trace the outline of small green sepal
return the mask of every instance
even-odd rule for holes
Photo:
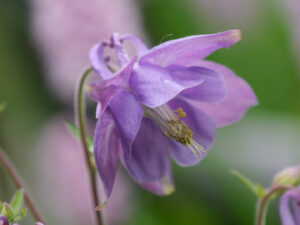
[[[107,203],[107,201],[104,202],[98,206],[96,207],[96,211],[100,211],[103,210],[104,206],[105,207]]]
[[[3,206],[0,214],[6,217],[9,221],[13,222],[14,221],[14,217],[15,213],[13,209],[6,203],[3,203]]]
[[[26,210],[27,209],[23,208],[20,213],[15,219],[15,222],[18,222],[23,219],[26,215]]]

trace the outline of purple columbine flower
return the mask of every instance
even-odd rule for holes
[[[285,192],[280,201],[280,213],[282,224],[283,225],[300,225],[300,186],[297,187]]]
[[[100,79],[90,85],[90,96],[98,103],[96,115],[98,119],[94,137],[94,151],[97,167],[108,198],[112,190],[118,159],[135,181],[145,188],[159,195],[170,194],[174,189],[171,175],[170,158],[174,159],[176,163],[182,166],[191,166],[201,161],[213,145],[217,128],[238,121],[250,106],[257,104],[255,94],[245,81],[235,75],[232,71],[221,65],[202,59],[221,47],[229,47],[241,39],[241,34],[239,30],[231,30],[220,33],[207,35],[197,35],[165,42],[149,50],[136,36],[114,34],[109,41],[105,41],[94,46],[90,52],[90,62],[95,72],[99,75]],[[108,56],[108,51],[114,51],[117,61]],[[135,53],[126,51],[134,46]]]

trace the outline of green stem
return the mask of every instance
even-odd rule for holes
[[[255,225],[265,225],[266,223],[266,218],[268,207],[269,201],[272,199],[273,195],[277,193],[283,191],[288,190],[292,187],[286,186],[276,186],[272,188],[264,195],[264,197],[260,199],[257,206],[256,221]]]
[[[76,90],[75,103],[75,109],[76,121],[79,128],[80,134],[80,138],[84,151],[84,153],[86,165],[88,167],[90,184],[91,186],[91,191],[93,198],[94,204],[94,208],[96,208],[99,204],[99,202],[97,192],[97,187],[96,176],[90,156],[88,144],[87,139],[88,136],[86,127],[85,116],[85,111],[84,90],[84,85],[86,80],[88,76],[92,70],[89,66],[83,72],[80,78],[77,91]],[[99,225],[103,225],[102,219],[101,217],[101,213],[95,210],[96,217],[97,223]]]
[[[17,172],[13,165],[5,154],[4,152],[0,147],[0,161],[3,165],[7,172],[11,178],[13,182],[18,189],[23,189],[24,191],[24,199],[32,215],[35,219],[35,220],[44,224],[46,224],[45,223],[41,216],[38,212],[31,198],[25,188],[21,178],[20,177]]]

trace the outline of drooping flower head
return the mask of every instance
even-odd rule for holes
[[[280,204],[280,213],[282,224],[283,225],[300,225],[300,186],[297,187],[285,192],[281,199]]]
[[[98,119],[94,137],[94,149],[96,164],[108,198],[112,188],[118,160],[120,161],[131,176],[143,187],[159,195],[168,194],[174,190],[171,176],[170,163],[170,157],[174,159],[176,163],[182,166],[189,166],[194,165],[202,160],[212,146],[215,138],[216,128],[239,120],[249,107],[255,105],[257,101],[252,89],[240,78],[224,66],[211,62],[202,60],[216,50],[223,47],[227,48],[239,41],[241,37],[240,30],[230,30],[225,32],[208,35],[197,35],[170,41],[161,44],[151,49],[147,48],[140,39],[132,35],[124,35],[114,34],[109,41],[105,41],[94,46],[90,52],[90,61],[94,70],[99,76],[99,80],[90,85],[90,96],[98,103],[96,115]],[[113,50],[118,63],[116,65],[107,52]],[[127,43],[134,47],[135,52],[130,54],[126,47]]]

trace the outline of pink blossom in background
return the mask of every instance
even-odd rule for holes
[[[64,124],[65,117],[61,116],[56,116],[46,123],[41,132],[37,146],[36,156],[37,160],[36,166],[37,174],[37,184],[40,197],[39,202],[42,206],[43,212],[48,220],[52,222],[51,224],[73,224],[71,225],[93,224],[94,212],[93,205],[89,189],[85,164],[82,150],[80,145],[75,139],[67,130]],[[125,224],[130,215],[134,201],[131,197],[131,190],[126,178],[120,172],[117,176],[115,187],[111,197],[107,205],[103,210],[104,218],[110,225]]]
[[[286,17],[289,23],[290,24],[289,29],[292,34],[292,41],[291,48],[293,52],[296,57],[295,61],[298,66],[299,70],[300,68],[299,64],[300,56],[300,28],[299,24],[300,20],[300,0],[286,0],[282,2],[286,5],[286,13],[287,17]]]
[[[228,29],[233,27],[242,29],[243,33],[245,32],[245,28],[247,29],[258,22],[259,5],[260,1],[258,0],[196,0],[198,1],[191,0],[186,1],[190,4],[192,11],[202,19],[201,23],[210,24],[217,29]]]
[[[47,80],[52,88],[53,93],[65,101],[72,101],[74,88],[78,74],[88,63],[88,51],[92,45],[110,36],[113,32],[128,33],[133,33],[138,35],[142,35],[139,15],[133,1],[129,0],[35,0],[31,0],[32,6],[32,27],[33,37],[40,52]]]

